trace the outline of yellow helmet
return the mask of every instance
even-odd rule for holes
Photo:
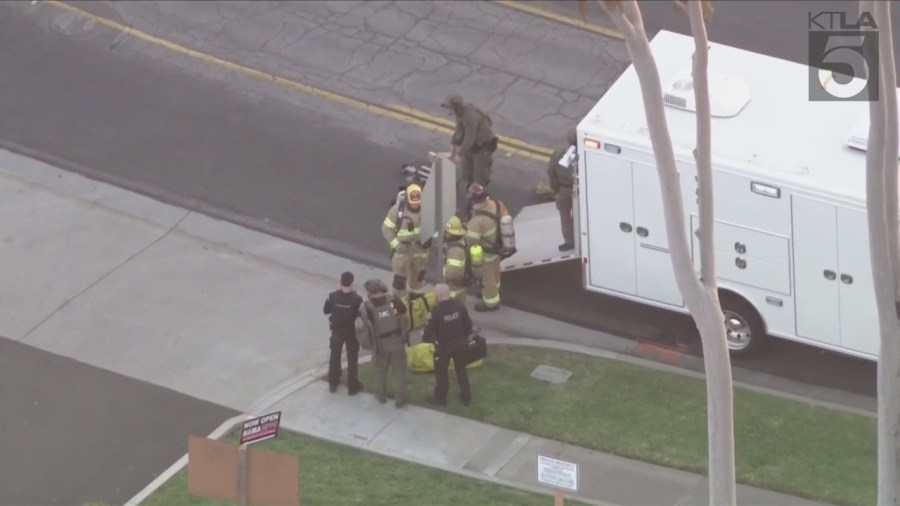
[[[421,188],[418,184],[414,184],[414,183],[407,186],[406,191],[407,201],[411,204],[421,204]]]
[[[446,232],[452,235],[457,236],[462,236],[466,233],[462,223],[459,217],[454,215],[450,219],[445,226]]]

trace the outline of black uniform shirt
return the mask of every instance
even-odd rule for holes
[[[330,293],[324,304],[323,312],[328,315],[332,330],[342,329],[349,330],[354,328],[356,318],[363,302],[363,298],[354,291],[346,293],[341,290],[337,290]]]
[[[423,335],[423,342],[451,342],[460,339],[467,339],[472,332],[473,324],[467,309],[463,303],[453,299],[437,303],[429,314]]]

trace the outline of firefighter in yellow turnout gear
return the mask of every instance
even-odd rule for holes
[[[445,226],[444,237],[444,252],[446,260],[443,269],[443,278],[450,288],[450,294],[452,298],[461,302],[465,301],[467,286],[467,252],[464,237],[466,232],[461,220],[457,216],[453,216]]]
[[[432,242],[431,238],[422,242],[421,231],[421,206],[422,190],[418,184],[409,184],[404,193],[390,209],[382,224],[382,233],[392,252],[392,268],[393,274],[392,291],[395,296],[405,301],[409,294],[424,295],[425,270]]]
[[[490,198],[483,186],[476,183],[469,186],[468,197],[472,207],[472,217],[466,225],[466,244],[469,249],[470,259],[474,274],[481,267],[482,302],[475,305],[475,310],[481,312],[498,310],[500,305],[500,278],[501,248],[499,220],[502,216],[509,215],[503,203]]]

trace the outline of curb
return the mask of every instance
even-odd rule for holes
[[[557,350],[627,363],[660,371],[684,375],[705,381],[705,374],[687,369],[681,366],[638,356],[642,344],[611,336],[622,352],[535,337],[514,337],[497,328],[505,325],[492,325],[479,330],[490,344],[527,347]],[[498,485],[547,496],[551,495],[546,488],[496,477],[489,474],[415,460],[362,445],[350,444],[343,440],[284,427],[291,432],[320,440],[351,447],[368,452]],[[317,383],[325,384],[321,377],[328,372],[328,364],[324,364],[286,381],[261,398],[250,412],[257,413],[269,408],[300,390]],[[874,417],[870,412],[734,381],[734,386],[770,395],[855,414]],[[137,506],[160,488],[189,463],[186,453],[125,504],[125,506]],[[219,439],[245,420],[253,416],[248,413],[242,413],[225,421],[206,437],[212,439]],[[614,504],[574,495],[567,495],[571,499],[598,506],[618,506]],[[359,356],[358,364],[371,363],[371,353]],[[659,347],[674,356],[683,355],[675,351]],[[342,360],[342,366],[346,368],[346,360]],[[418,406],[421,410],[430,408]],[[697,360],[703,361],[694,357],[687,357]],[[363,394],[372,395],[371,391]]]
[[[503,325],[492,325],[483,328],[481,332],[487,331],[488,335],[495,334],[487,342],[517,346],[526,346],[572,352],[631,364],[656,370],[688,376],[701,380],[706,381],[705,369],[702,358],[686,355],[675,349],[645,342],[635,342],[614,336],[608,336],[612,345],[598,348],[532,336],[515,337],[502,327],[507,327]],[[733,380],[733,386],[763,394],[829,409],[872,418],[877,418],[877,412],[839,404],[815,398],[804,396]],[[516,329],[515,334],[528,334]],[[783,378],[778,378],[783,382],[789,382]],[[790,384],[802,385],[796,381]],[[852,395],[844,391],[843,395]],[[753,373],[759,376],[763,373]]]
[[[327,372],[327,364],[311,370],[283,383],[261,398],[253,407],[251,413],[258,413],[273,406],[282,400],[296,392],[317,381],[323,370]],[[154,493],[188,464],[188,454],[185,454],[170,466],[127,502],[124,506],[137,506]],[[240,423],[253,417],[250,413],[241,413],[225,421],[206,437],[210,439],[219,439],[229,432]],[[369,357],[360,357],[359,363],[369,362]],[[342,365],[346,366],[345,360]]]
[[[185,454],[178,460],[158,476],[137,494],[126,502],[124,506],[136,506],[146,499],[154,493],[187,465],[189,456]],[[247,417],[244,413],[228,419],[206,437],[210,439],[219,439]]]

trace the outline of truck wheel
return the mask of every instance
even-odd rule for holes
[[[727,343],[730,353],[734,357],[746,357],[756,352],[764,343],[767,337],[765,327],[761,317],[752,305],[741,298],[730,294],[723,293],[719,297],[725,320],[725,331]]]

